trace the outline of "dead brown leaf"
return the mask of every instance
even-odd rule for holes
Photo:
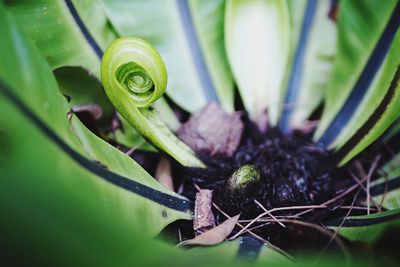
[[[103,111],[101,107],[99,105],[95,104],[87,104],[85,105],[77,105],[73,107],[73,112],[76,113],[81,113],[86,112],[92,116],[94,120],[99,120],[103,115]]]
[[[172,179],[171,168],[170,160],[164,157],[160,157],[160,159],[158,163],[155,175],[156,180],[165,187],[172,191],[174,191],[173,178]]]
[[[231,114],[226,113],[220,106],[215,103],[211,103],[194,115],[185,123],[181,127],[178,132],[178,136],[190,147],[196,152],[202,152],[214,156],[231,157],[234,153],[239,145],[243,131],[244,125],[241,119],[243,113],[239,112],[235,112]]]
[[[240,215],[235,215],[237,216],[232,217],[215,227],[194,238],[195,239],[186,240],[182,242],[177,245],[178,247],[192,245],[209,246],[216,245],[224,241],[227,236],[231,233],[235,226],[238,220]]]

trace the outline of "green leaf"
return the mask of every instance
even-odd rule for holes
[[[331,8],[331,1],[308,1],[306,7],[303,1],[290,1],[292,24],[292,39],[296,40],[295,47],[291,49],[293,56],[291,64],[292,67],[287,91],[285,108],[282,119],[286,123],[288,128],[298,128],[302,126],[304,122],[320,104],[326,91],[331,73],[333,68],[333,64],[336,53],[336,27],[335,23],[328,15]],[[298,13],[302,12],[302,18]],[[300,29],[299,25],[303,26]]]
[[[196,247],[184,252],[188,254],[187,257],[198,258],[205,258],[210,256],[208,255],[220,255],[218,256],[233,265],[236,262],[240,264],[240,266],[245,265],[247,260],[250,262],[255,261],[262,266],[262,264],[267,264],[271,265],[280,264],[280,265],[285,264],[289,265],[293,263],[287,258],[275,250],[261,243],[257,240],[253,239],[253,237],[240,237],[240,238],[230,241],[225,242],[217,246],[211,247]],[[253,241],[260,249],[255,251],[251,249],[254,245]],[[242,248],[247,245],[251,246],[248,248]],[[246,244],[246,242],[250,242],[250,244]]]
[[[190,9],[198,38],[202,49],[207,66],[209,69],[212,80],[220,100],[220,104],[226,111],[231,112],[234,110],[234,89],[233,79],[228,62],[225,50],[224,31],[224,22],[225,0],[189,0]]]
[[[400,31],[398,31],[383,65],[375,78],[362,102],[358,106],[355,113],[352,118],[348,123],[349,127],[346,127],[337,138],[333,145],[335,146],[343,158],[340,164],[344,164],[354,157],[382,135],[392,124],[399,116],[398,110],[400,109],[400,53],[399,49],[400,43]]]
[[[301,0],[297,1],[288,1],[288,6],[290,18],[290,29],[291,27],[290,36],[291,45],[290,47],[291,57],[293,57],[294,52],[298,42],[301,33],[302,23],[304,20],[305,13],[307,6],[308,1],[306,0]]]
[[[353,127],[344,125],[342,123],[334,124],[334,120],[357,85],[361,93],[367,89],[364,84],[356,84],[361,77],[363,72],[396,6],[397,1],[375,1],[371,0],[359,2],[359,1],[350,0],[340,2],[340,10],[338,20],[338,48],[336,62],[326,94],[324,98],[325,104],[323,114],[317,130],[315,134],[314,139],[330,145],[341,130],[345,127]],[[358,105],[356,102],[361,100],[360,96],[354,96],[355,101],[347,103],[350,110],[354,110]],[[330,136],[321,139],[326,133],[330,126],[333,132],[329,132]],[[371,74],[364,74],[363,79],[367,79],[371,78]],[[342,115],[346,121],[352,113]],[[375,67],[380,62],[370,62],[371,66]],[[377,54],[382,51],[376,51]]]
[[[261,0],[246,1],[242,0],[233,1],[229,0],[226,5],[225,32],[226,49],[233,73],[246,109],[252,119],[256,120],[262,116],[267,109],[271,125],[277,125],[283,99],[284,87],[284,78],[289,56],[290,38],[290,24],[288,8],[286,1],[273,0],[269,1]]]
[[[167,224],[178,219],[191,219],[185,210],[190,207],[184,198],[166,190],[131,159],[91,133],[75,116],[69,117],[70,106],[58,91],[57,85],[49,67],[39,53],[43,53],[54,69],[58,66],[80,66],[95,73],[98,66],[98,55],[77,25],[76,20],[71,23],[70,10],[65,8],[68,1],[54,1],[20,2],[7,1],[19,18],[30,36],[39,47],[39,51],[23,36],[10,17],[0,5],[0,32],[2,39],[0,50],[2,57],[0,64],[0,113],[6,116],[0,116],[0,211],[6,215],[0,222],[2,240],[16,254],[9,257],[15,261],[27,256],[30,265],[64,265],[104,266],[151,265],[160,266],[173,258],[176,266],[187,265],[195,260],[197,264],[243,266],[243,262],[231,262],[240,252],[242,241],[226,242],[217,247],[187,251],[174,250],[149,239],[149,234],[155,235]],[[207,23],[220,25],[222,2],[210,2],[210,11],[199,2],[189,2],[204,58],[211,71],[211,78],[225,77],[219,85],[215,84],[217,94],[230,96],[219,99],[226,109],[232,108],[231,81],[220,51],[222,26],[215,30],[216,40],[209,38]],[[96,41],[104,48],[110,35],[106,18],[94,1],[73,1],[76,10]],[[398,225],[398,220],[360,227],[351,227],[351,220],[372,220],[400,215],[399,210],[362,217],[348,218],[340,231],[350,239],[374,242],[388,226]],[[90,89],[74,98],[72,104],[92,100],[92,83],[83,78],[81,82],[74,85],[70,75],[57,71],[58,81],[63,90],[71,92],[86,87]],[[259,258],[260,263],[274,263],[285,266],[294,265],[284,257],[268,247],[262,247]],[[389,108],[391,115],[383,114],[381,124],[390,124],[398,107],[394,105]],[[136,10],[126,11],[131,20],[141,16]],[[323,266],[337,266],[338,262],[320,260]],[[395,201],[383,202],[386,208],[396,208]],[[394,190],[389,196],[388,200],[399,200]],[[284,89],[280,89],[278,101],[282,101]],[[181,36],[184,27],[180,24],[177,36]],[[59,48],[69,50],[59,57]],[[175,129],[178,123],[172,119],[169,123]],[[381,131],[387,126],[377,126],[377,132]],[[306,76],[318,71],[316,66]],[[34,25],[36,19],[41,23],[40,27]],[[219,15],[213,17],[213,7]],[[144,27],[147,32],[151,32],[151,27]],[[147,197],[143,189],[151,192]],[[176,10],[167,16],[176,15]],[[391,99],[398,103],[398,97]],[[154,14],[146,10],[150,17]],[[181,209],[175,204],[180,203]]]
[[[400,168],[400,153],[398,143],[398,137],[400,133],[400,125],[397,120],[397,123],[394,123],[391,130],[388,130],[388,133],[384,135],[386,136],[383,138],[381,138],[381,142],[383,147],[389,150],[389,157],[383,162],[382,171],[381,169],[382,174],[385,174],[390,173],[398,168]]]
[[[392,226],[399,226],[400,220],[400,212],[399,208],[394,210],[388,211],[367,215],[361,216],[347,217],[342,226],[338,229],[338,233],[344,237],[350,240],[355,241],[364,241],[369,243],[373,243],[379,239],[383,232]],[[333,224],[341,223],[339,219]],[[338,228],[332,227],[334,229]]]
[[[56,72],[59,85],[62,91],[67,93],[72,99],[72,104],[79,102],[79,104],[90,104],[94,101],[101,103],[106,118],[110,118],[113,114],[113,108],[102,89],[96,85],[93,76],[100,82],[100,61],[104,50],[113,40],[117,38],[117,34],[114,30],[106,17],[102,3],[96,0],[85,1],[79,0],[50,1],[43,0],[39,1],[11,1],[7,2],[8,7],[21,23],[26,31],[48,61],[53,70],[65,66],[78,66],[90,72],[80,76],[79,84],[71,80],[76,78],[73,73],[62,70]],[[134,146],[140,149],[148,149],[149,145],[130,125],[126,125],[124,133],[118,131],[118,136],[123,140],[124,144]],[[162,112],[169,115],[169,120],[176,120],[167,105],[162,106]],[[97,94],[92,98],[86,97],[92,93]],[[137,142],[127,142],[132,139]],[[95,86],[98,91],[92,90]],[[88,81],[84,85],[83,81]]]
[[[128,148],[136,150],[137,149],[156,152],[157,150],[142,137],[120,114],[117,114],[119,121],[120,119],[121,125],[122,127],[117,129],[114,133],[110,133],[108,137],[115,140],[120,144],[127,147]]]
[[[65,66],[79,66],[89,71],[99,79],[100,69],[101,50],[104,50],[111,41],[116,38],[116,34],[108,22],[101,5],[95,0],[84,1],[78,0],[53,1],[51,0],[41,0],[39,1],[5,1],[8,7],[21,24],[30,37],[38,47],[53,69]],[[82,22],[81,28],[78,24],[78,20]],[[73,9],[76,13],[76,16],[72,13]]]
[[[80,165],[47,136],[19,109],[3,93],[3,87],[0,87],[0,111],[11,115],[0,117],[0,140],[7,139],[7,147],[0,142],[0,211],[6,215],[0,221],[2,241],[7,243],[2,260],[10,259],[9,263],[21,262],[26,265],[74,266],[78,265],[89,266],[161,266],[173,258],[175,266],[185,266],[202,257],[201,266],[217,265],[215,266],[243,266],[245,261],[234,262],[239,249],[240,240],[224,243],[220,246],[209,248],[197,248],[188,251],[175,249],[149,237],[145,230],[153,224],[157,223],[157,219],[146,221],[149,212],[157,212],[154,206],[147,206],[140,210],[135,207],[135,203],[140,202],[140,197],[115,186],[103,180]],[[264,264],[273,262],[290,265],[288,260],[270,248],[261,248],[259,261]],[[168,216],[174,216],[174,213],[167,210]],[[21,161],[25,165],[21,169]]]
[[[0,33],[3,38],[0,47],[0,52],[3,56],[0,66],[0,79],[5,85],[1,95],[2,102],[14,103],[13,107],[2,105],[2,114],[11,114],[6,118],[2,118],[2,128],[7,136],[19,135],[22,144],[37,143],[43,143],[47,146],[56,146],[59,156],[64,158],[68,155],[73,164],[71,172],[77,168],[80,173],[87,173],[87,175],[79,175],[65,181],[70,187],[80,188],[80,183],[83,179],[93,193],[95,192],[104,198],[97,205],[106,205],[110,201],[122,217],[127,216],[132,222],[139,218],[146,226],[144,230],[154,235],[162,229],[165,225],[178,219],[190,219],[191,215],[182,208],[176,208],[168,203],[175,201],[181,205],[187,203],[186,199],[167,190],[154,179],[133,160],[93,134],[74,116],[70,120],[68,116],[69,108],[65,98],[57,89],[57,84],[48,65],[43,59],[37,49],[23,36],[10,15],[1,8],[0,25]],[[41,128],[43,133],[30,137],[32,125]],[[38,148],[34,150],[47,156],[45,145],[42,149]],[[48,153],[49,159],[56,152]],[[21,112],[29,118],[21,118]],[[44,134],[48,136],[44,143]],[[37,183],[40,183],[40,177],[37,177]],[[16,111],[16,106],[21,111]],[[44,181],[43,187],[47,186]]]
[[[398,168],[394,170],[380,178],[372,182],[371,181],[370,193],[375,203],[379,203],[382,207],[389,210],[400,209],[400,187],[398,182],[400,178],[400,167],[396,167]]]
[[[122,116],[143,136],[155,146],[167,153],[174,158],[184,166],[199,167],[205,167],[204,163],[197,159],[193,151],[184,143],[178,139],[160,119],[160,115],[150,106],[164,94],[167,84],[167,75],[165,66],[161,57],[151,44],[141,39],[132,37],[125,37],[113,41],[107,49],[103,57],[101,67],[101,79],[107,95],[110,100]]]
[[[197,10],[198,5],[195,1],[189,5],[186,1],[167,0],[162,5],[157,1],[153,0],[129,1],[116,1],[104,0],[106,11],[113,25],[120,36],[135,36],[143,39],[154,45],[160,53],[166,65],[169,79],[167,93],[178,105],[191,112],[196,111],[205,106],[208,101],[220,101],[227,110],[233,110],[233,91],[232,83],[223,54],[219,54],[223,43],[221,23],[221,1],[208,1],[209,6]],[[205,34],[205,30],[215,26],[215,36]],[[198,25],[201,18],[201,24],[197,33],[192,24]]]
[[[74,265],[78,264],[88,265],[97,264],[113,266],[126,265],[132,262],[132,249],[137,247],[137,233],[138,217],[133,211],[138,209],[133,206],[140,198],[103,180],[80,165],[53,142],[4,95],[3,86],[0,90],[0,111],[10,116],[0,116],[0,137],[7,140],[7,146],[0,144],[0,210],[5,215],[0,222],[2,241],[8,243],[2,262],[8,258],[13,262],[21,262],[37,265]],[[24,253],[22,257],[15,253]],[[142,233],[141,240],[146,236]]]
[[[332,221],[328,222],[328,226],[336,226],[332,228],[337,230],[339,234],[353,241],[364,241],[370,243],[376,242],[383,234],[394,226],[400,226],[400,190],[398,184],[400,173],[400,168],[397,169],[372,182],[371,183],[368,189],[373,202],[384,210],[377,213],[358,216],[352,216],[345,218],[339,218]],[[366,206],[368,205],[366,199],[367,195],[365,193],[365,200],[361,202]],[[371,205],[372,208],[376,208],[375,205]]]
[[[87,71],[79,67],[63,67],[54,71],[55,76],[58,84],[59,89],[63,95],[70,99],[69,102],[72,107],[84,105],[89,104],[95,104],[101,107],[103,112],[103,120],[110,120],[114,112],[114,109],[101,87],[101,83],[94,77],[87,74]]]

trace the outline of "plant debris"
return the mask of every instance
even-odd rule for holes
[[[77,114],[78,113],[86,112],[90,113],[93,117],[94,120],[100,120],[103,115],[103,111],[101,107],[99,105],[95,104],[88,104],[84,105],[77,105],[73,107],[73,112]]]
[[[198,156],[208,165],[208,169],[188,168],[183,169],[183,176],[187,183],[186,196],[193,199],[195,189],[190,190],[190,183],[194,182],[201,188],[205,188],[215,190],[214,199],[219,205],[231,215],[242,212],[242,218],[250,218],[260,213],[261,208],[254,203],[255,199],[267,209],[279,207],[298,205],[313,205],[321,203],[335,195],[349,183],[348,179],[342,179],[338,174],[334,173],[330,158],[330,152],[317,146],[297,135],[283,135],[278,129],[270,129],[265,135],[258,132],[256,127],[253,127],[246,132],[251,134],[246,135],[232,157],[228,158],[218,158],[202,153]],[[260,181],[254,186],[239,194],[226,194],[227,179],[237,170],[244,165],[254,166],[260,173]]]
[[[201,153],[205,153],[214,156],[231,157],[238,147],[242,135],[243,127],[243,123],[241,120],[241,112],[236,112],[231,115],[226,113],[215,103],[211,103],[202,110],[194,115],[185,123],[181,127],[178,132],[178,136],[195,151]]]
[[[365,175],[353,165],[338,169],[330,151],[313,143],[310,139],[317,123],[311,122],[303,129],[296,130],[289,134],[284,134],[277,128],[253,123],[237,113],[229,119],[216,104],[211,104],[199,113],[192,116],[179,131],[180,137],[194,149],[200,159],[206,164],[208,168],[188,168],[175,164],[172,169],[174,180],[178,184],[179,192],[195,202],[195,218],[191,226],[193,235],[198,237],[189,237],[190,242],[182,241],[182,245],[213,244],[207,236],[234,215],[239,214],[241,219],[223,239],[219,238],[218,243],[226,238],[232,240],[244,234],[249,234],[283,253],[282,249],[293,255],[299,251],[318,249],[324,251],[340,251],[347,258],[347,243],[336,233],[323,226],[326,220],[367,211],[376,212],[378,207],[361,207],[362,203],[357,198],[361,184],[371,180],[370,174],[374,171],[376,163],[364,165],[371,167]],[[179,224],[174,230],[188,237],[188,225]],[[237,145],[229,147],[228,136],[235,136]],[[349,170],[354,171],[358,178],[352,178]],[[224,129],[219,133],[219,126],[225,123]],[[197,241],[205,235],[207,241]],[[213,229],[214,219],[217,226]]]
[[[155,177],[158,182],[168,189],[172,191],[174,191],[174,185],[172,176],[171,171],[171,166],[170,162],[166,157],[162,156],[161,156],[157,165],[156,171],[155,173]]]
[[[101,107],[99,105],[95,104],[88,104],[84,105],[76,105],[73,107],[71,112],[76,115],[83,124],[91,131],[97,135],[97,136],[102,137],[102,134],[100,130],[100,121],[103,116],[103,111]]]
[[[186,240],[177,245],[179,246],[198,245],[206,246],[209,246],[216,245],[224,241],[229,234],[231,233],[235,226],[238,220],[240,215],[236,215],[236,216],[230,218],[226,220],[217,226],[207,231],[202,234],[197,236],[193,239]]]
[[[214,215],[212,211],[212,191],[205,189],[201,189],[196,195],[194,215],[193,223],[193,227],[196,236],[201,234],[215,227],[215,220]]]

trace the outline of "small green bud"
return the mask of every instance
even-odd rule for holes
[[[226,185],[227,189],[231,191],[231,192],[238,191],[242,191],[246,189],[249,185],[256,183],[260,180],[260,174],[259,170],[255,167],[251,165],[244,165],[234,172],[230,178],[228,180]]]

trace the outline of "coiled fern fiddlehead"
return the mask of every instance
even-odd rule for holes
[[[203,163],[196,157],[191,149],[174,135],[172,131],[160,120],[158,115],[151,105],[164,94],[167,84],[167,74],[165,66],[161,57],[157,51],[147,42],[138,38],[127,37],[118,39],[112,42],[105,52],[101,64],[101,78],[106,94],[119,113],[144,137],[155,146],[167,153],[184,166],[197,167],[205,167]]]

